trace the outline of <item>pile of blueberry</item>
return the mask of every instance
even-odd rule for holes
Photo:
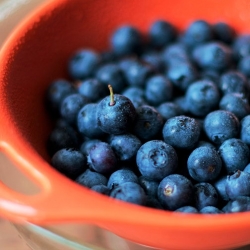
[[[92,190],[116,199],[139,205],[160,209],[190,213],[208,213],[212,214],[250,211],[250,83],[250,35],[238,35],[229,24],[221,22],[211,24],[204,20],[195,20],[182,32],[178,32],[174,25],[164,20],[156,20],[145,34],[132,25],[123,25],[116,29],[110,37],[110,49],[101,53],[89,48],[81,48],[72,55],[68,62],[69,79],[57,79],[49,85],[46,95],[46,105],[56,124],[49,136],[47,144],[52,166],[70,179]]]

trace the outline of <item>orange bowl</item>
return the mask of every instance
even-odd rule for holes
[[[99,51],[109,48],[109,37],[113,30],[122,24],[129,23],[146,32],[153,21],[160,18],[168,20],[181,30],[185,28],[190,22],[198,18],[204,19],[210,22],[224,21],[231,25],[240,33],[250,33],[250,5],[248,0],[208,0],[200,1],[196,0],[184,1],[178,0],[172,1],[168,0],[122,1],[111,0],[107,1],[97,0],[93,1],[83,0],[55,0],[49,1],[30,16],[13,32],[4,45],[0,53],[0,148],[17,166],[24,174],[39,186],[40,192],[34,195],[25,195],[10,189],[1,182],[0,189],[0,215],[14,222],[28,222],[44,225],[52,223],[78,222],[91,223],[107,229],[125,238],[144,245],[164,249],[228,249],[250,243],[250,212],[215,215],[188,214],[177,214],[167,211],[162,211],[121,202],[93,192],[78,185],[60,174],[51,167],[45,145],[52,126],[44,106],[44,94],[49,84],[56,78],[67,77],[67,61],[74,51],[84,47],[93,48]]]

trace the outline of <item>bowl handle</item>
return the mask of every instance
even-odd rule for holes
[[[113,213],[107,213],[105,209],[99,209],[104,207],[113,211],[112,202],[107,202],[107,198],[95,192],[91,192],[87,188],[81,187],[77,184],[63,176],[59,174],[48,165],[48,170],[49,174],[47,177],[33,166],[15,151],[14,147],[11,147],[8,143],[1,141],[0,144],[0,149],[9,159],[13,159],[13,162],[17,168],[23,172],[27,177],[39,186],[40,192],[33,195],[24,194],[13,190],[2,182],[0,182],[0,216],[1,216],[15,223],[24,222],[28,222],[38,224],[44,224],[69,221],[78,221],[94,223],[109,220]]]

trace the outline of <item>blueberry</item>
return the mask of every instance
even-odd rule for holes
[[[200,78],[203,79],[209,80],[213,82],[218,86],[219,84],[221,74],[217,71],[212,69],[205,69],[201,70],[200,74]]]
[[[241,72],[234,70],[230,70],[228,71],[227,71],[221,75],[219,83],[219,87],[223,95],[230,93],[238,93],[246,97],[248,89],[247,80],[246,76],[241,73]]]
[[[163,126],[163,122],[164,122],[162,117],[159,113],[154,107],[147,105],[142,105],[136,109],[136,113],[137,113],[134,124],[133,128],[133,132],[137,137],[143,141],[151,140],[154,139],[158,138],[158,134],[159,134]]]
[[[199,212],[199,213],[204,214],[222,214],[223,212],[218,208],[214,206],[206,206],[202,208]]]
[[[99,55],[94,51],[90,49],[81,49],[77,51],[76,51],[69,60],[68,66],[68,70],[71,77],[75,80],[82,80],[93,76],[95,71],[99,65],[101,60]]]
[[[164,209],[157,198],[149,195],[146,196],[146,201],[145,206],[147,207],[159,209],[164,210]]]
[[[250,175],[250,164],[249,162],[243,170],[245,172],[249,173]]]
[[[230,213],[241,212],[250,211],[250,197],[248,196],[240,196],[234,199],[229,201],[222,209],[222,211],[226,213]]]
[[[65,97],[69,95],[77,92],[73,85],[68,81],[64,79],[57,79],[50,84],[46,91],[46,96],[45,98],[47,107],[50,112],[55,115],[55,113],[58,117],[60,111],[61,103]]]
[[[92,147],[93,146],[97,143],[101,142],[101,140],[99,139],[90,139],[83,141],[80,147],[80,150],[83,154],[88,155],[89,153],[89,151]]]
[[[240,59],[237,65],[237,67],[238,71],[239,71],[247,77],[249,78],[250,76],[250,55],[249,55],[247,56],[246,56]]]
[[[121,94],[130,99],[136,109],[137,108],[141,106],[147,104],[145,97],[145,92],[143,88],[138,87],[134,86],[130,86],[125,89],[124,90]]]
[[[178,158],[176,152],[173,147],[160,140],[153,140],[145,143],[140,147],[137,153],[136,160],[137,165],[139,170],[142,175],[153,180],[160,181],[166,176],[175,172],[177,168],[178,164]]]
[[[213,185],[217,192],[219,196],[222,200],[228,201],[229,199],[229,198],[226,192],[226,185],[227,177],[228,176],[224,175],[223,176],[216,180],[213,184]]]
[[[101,82],[94,78],[90,78],[92,79],[87,79],[83,81],[81,81],[78,85],[78,92],[82,95],[86,97],[92,102],[96,102],[107,95],[107,89]]]
[[[226,140],[220,145],[219,149],[219,153],[220,155],[225,169],[228,174],[234,173],[237,170],[243,170],[245,167],[249,162],[250,151],[246,143],[245,143],[241,140],[236,138],[233,138]]]
[[[250,115],[248,115],[244,117],[241,121],[240,135],[240,139],[248,145],[250,145]]]
[[[207,22],[204,20],[196,20],[189,24],[189,25],[186,29],[183,35],[183,40],[182,40],[187,46],[192,47],[199,45],[212,40],[213,36],[212,26]]]
[[[86,160],[86,156],[82,154],[79,150],[77,150],[70,148],[65,148],[58,150],[52,157],[51,162],[53,167],[66,176],[72,179],[74,179],[78,176],[83,172],[84,172],[87,167]]]
[[[93,186],[100,185],[104,185],[106,186],[108,181],[106,177],[105,176],[101,174],[96,172],[89,169],[86,169],[82,174],[77,177],[75,181],[79,184],[89,188],[92,188]]]
[[[89,99],[88,98],[81,95],[82,94],[76,93],[78,94],[72,94],[68,96],[62,101],[60,111],[61,116],[71,124],[75,125],[76,123],[78,113],[82,107],[88,103],[89,103]]]
[[[235,32],[235,30],[228,24],[224,22],[216,22],[212,27],[215,39],[227,44],[231,44],[234,40],[236,35]]]
[[[196,67],[190,62],[181,62],[177,64],[172,64],[167,68],[166,72],[166,76],[173,84],[176,88],[181,90],[182,91],[186,91],[186,90],[190,84],[196,80],[197,80],[198,76],[198,73]]]
[[[195,207],[199,210],[207,206],[215,206],[216,208],[219,198],[216,189],[210,183],[206,182],[201,182],[194,185],[194,197]]]
[[[221,171],[222,165],[222,161],[219,155],[216,150],[210,147],[203,146],[197,148],[193,150],[188,158],[187,165],[188,171],[191,177],[195,180],[201,182],[205,182],[215,180],[219,175]]]
[[[231,200],[235,199],[240,196],[250,196],[250,175],[249,173],[238,170],[236,172],[231,175],[229,175],[227,176],[226,185],[226,192],[228,196]]]
[[[173,116],[178,116],[182,114],[182,111],[180,107],[176,103],[172,102],[163,102],[156,108],[157,110],[163,118],[165,122],[166,121],[170,118],[175,117]]]
[[[161,53],[157,51],[147,51],[142,54],[140,60],[141,58],[141,61],[148,64],[152,67],[154,71],[158,72],[162,72],[164,68],[164,65]]]
[[[216,150],[216,147],[210,142],[202,140],[199,140],[197,146],[196,144],[197,149],[199,147],[203,147],[203,146],[212,148],[212,149]]]
[[[97,172],[104,174],[108,174],[116,170],[117,168],[117,158],[114,152],[109,144],[104,142],[100,142],[93,145],[89,151],[88,158],[88,162],[91,168],[95,170]]]
[[[141,142],[135,135],[126,133],[128,134],[117,135],[113,135],[110,140],[109,143],[117,156],[119,160],[126,161],[124,160],[129,160],[134,159],[138,150],[142,144]]]
[[[211,142],[218,145],[222,144],[225,140],[232,138],[237,137],[239,133],[240,125],[238,118],[232,113],[228,111],[222,110],[211,111],[205,118],[204,121],[204,126],[203,128],[207,136]]]
[[[132,182],[139,183],[138,178],[132,170],[126,169],[121,169],[114,171],[110,176],[107,184],[108,188],[113,189],[122,184],[123,183],[128,182]]]
[[[173,86],[171,82],[165,77],[162,75],[155,75],[151,77],[146,81],[145,92],[145,96],[148,103],[155,106],[159,105],[163,102],[166,102],[171,100],[173,96]]]
[[[124,182],[112,190],[110,194],[110,197],[123,201],[128,202],[134,204],[141,205],[145,205],[146,201],[146,195],[142,187],[138,184],[134,182]]]
[[[152,46],[156,48],[161,48],[172,42],[175,39],[176,35],[176,31],[174,26],[170,23],[164,20],[158,20],[154,22],[153,22],[149,30],[149,41]]]
[[[218,42],[211,42],[195,47],[192,54],[193,59],[198,66],[203,69],[212,69],[217,71],[221,71],[226,69],[231,66],[232,60],[232,51],[230,47],[222,43]]]
[[[222,97],[221,101],[220,99],[219,107],[220,109],[229,111],[235,114],[239,120],[240,120],[249,114],[250,114],[250,107],[248,101],[244,98],[243,98],[241,94],[237,93],[229,93]]]
[[[105,134],[99,127],[97,123],[97,118],[96,114],[97,110],[97,103],[88,103],[79,110],[76,121],[78,121],[76,123],[78,130],[82,135],[87,137],[91,139],[98,139],[103,138]]]
[[[100,129],[109,134],[122,134],[128,132],[132,126],[134,122],[136,115],[136,110],[131,101],[126,97],[122,95],[118,94],[114,94],[111,89],[111,96],[107,96],[98,103],[97,108],[97,117],[98,125]]]
[[[91,187],[91,191],[92,190],[101,194],[107,195],[109,196],[111,190],[105,185],[101,184],[97,184],[99,185],[95,185]]]
[[[166,176],[160,183],[158,189],[158,198],[163,207],[168,210],[175,210],[179,208],[187,205],[191,205],[193,200],[194,187],[190,180],[183,176],[178,174],[173,174]]]
[[[179,208],[175,210],[175,212],[190,213],[198,213],[199,212],[195,207],[188,205],[186,206],[184,206]]]
[[[235,59],[238,60],[247,56],[250,55],[250,35],[248,34],[244,34],[237,36],[234,40],[232,46]]]
[[[109,64],[102,65],[97,71],[96,74],[96,78],[106,87],[105,90],[107,90],[106,95],[108,91],[107,86],[110,84],[112,87],[115,93],[119,93],[126,87],[126,83],[123,75],[121,70],[120,70],[119,66],[113,63],[109,63]]]
[[[184,148],[188,149],[194,147],[194,145],[198,142],[200,135],[200,128],[199,124],[195,119],[188,116],[180,115],[182,116],[176,116],[169,119],[165,123],[162,131],[164,140],[167,143],[177,148]]]
[[[159,182],[151,179],[152,178],[147,177],[142,175],[142,176],[139,177],[139,184],[141,185],[145,192],[147,196],[153,197],[157,197],[157,192],[159,184]]]
[[[139,31],[134,27],[130,25],[124,25],[119,27],[113,32],[113,33],[111,37],[111,47],[115,54],[119,56],[129,55],[138,52],[138,50],[142,43],[142,37]]]
[[[206,80],[200,80],[191,84],[187,89],[185,96],[187,105],[188,105],[188,109],[191,114],[195,116],[199,116],[203,117],[213,110],[218,106],[220,99],[220,93],[218,88],[212,81]]]
[[[181,110],[181,114],[178,115],[188,114],[189,112],[186,97],[185,99],[185,95],[180,95],[182,96],[178,96],[174,98],[173,103],[179,106]]]

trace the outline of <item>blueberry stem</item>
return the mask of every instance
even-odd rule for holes
[[[111,85],[108,85],[108,87],[110,91],[110,106],[111,106],[115,105],[114,96],[113,90]]]

